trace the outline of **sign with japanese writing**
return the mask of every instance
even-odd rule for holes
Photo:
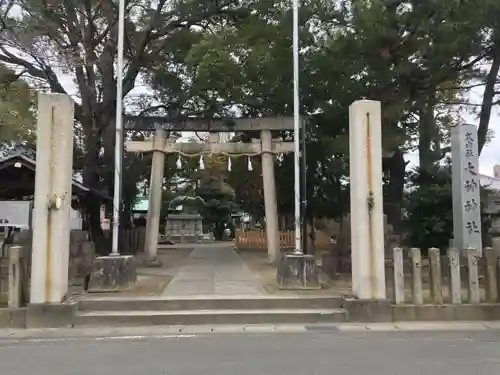
[[[461,250],[471,247],[475,248],[482,252],[481,219],[480,194],[480,188],[478,164],[478,151],[477,128],[473,125],[462,125],[455,127],[452,131],[452,167],[453,201],[454,241],[454,246]]]
[[[0,227],[11,227],[28,229],[31,228],[32,208],[32,201],[0,201]]]

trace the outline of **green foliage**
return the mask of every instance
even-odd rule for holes
[[[424,248],[437,247],[445,250],[449,245],[449,241],[453,236],[453,209],[451,164],[439,167],[434,165],[433,169],[424,171],[415,169],[408,174],[408,192],[406,197],[405,216],[404,223],[407,235],[406,240],[408,246]],[[481,186],[481,213],[489,197],[488,192]],[[483,234],[486,235],[489,224],[487,216],[482,215],[482,226]]]
[[[423,172],[417,169],[410,172],[408,176],[408,188],[409,192],[406,197],[405,216],[404,223],[407,235],[406,241],[409,246],[418,247],[423,249],[427,249],[431,247],[445,248],[449,245],[449,241],[453,236],[453,221],[452,202],[451,171],[449,166],[445,167],[434,167],[434,169]]]
[[[239,207],[243,211],[252,215],[255,220],[259,220],[265,217],[264,203],[263,188],[262,169],[260,157],[253,157],[251,160],[252,170],[248,171],[248,161],[247,157],[240,157],[236,158],[232,158],[232,169],[228,174],[227,182],[234,190],[235,196],[234,201]]]
[[[34,112],[34,96],[28,84],[24,81],[10,69],[0,63],[0,147],[5,146],[12,146],[23,141],[31,140],[32,132],[34,128],[35,121]]]
[[[231,214],[237,209],[237,205],[234,203],[235,195],[233,188],[226,183],[227,175],[227,158],[220,156],[208,156],[204,158],[205,169],[197,172],[197,177],[198,183],[195,194],[203,200],[204,204],[200,211],[204,219],[204,224],[208,226],[214,225],[215,229],[215,235],[217,239],[221,239],[225,224],[231,222]]]

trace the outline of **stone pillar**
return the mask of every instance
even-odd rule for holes
[[[486,262],[485,283],[485,287],[486,301],[490,303],[496,303],[498,299],[497,279],[498,275],[497,268],[497,264],[498,254],[496,250],[492,248],[485,248],[484,253]]]
[[[471,304],[476,304],[480,303],[480,293],[479,278],[478,267],[479,249],[469,248],[466,251],[468,266],[468,302]]]
[[[162,201],[165,154],[164,152],[165,146],[165,137],[164,130],[160,128],[156,130],[153,147],[154,148],[151,172],[149,192],[149,202],[146,229],[145,242],[146,264],[150,266],[159,266],[160,264],[157,255],[157,251],[159,228]]]
[[[429,255],[430,287],[430,291],[432,303],[439,305],[443,303],[442,288],[442,277],[441,266],[440,249],[436,248],[429,248]]]
[[[455,248],[451,247],[448,250],[448,254],[450,270],[450,283],[449,287],[451,298],[451,302],[454,304],[462,304],[462,288],[461,283],[460,260],[460,254]]]
[[[39,93],[38,100],[37,140],[35,191],[35,198],[33,220],[33,235],[32,254],[31,287],[30,300],[32,304],[61,303],[65,296],[68,288],[68,265],[70,241],[70,217],[72,190],[73,135],[74,103],[68,95]]]
[[[277,204],[274,167],[274,155],[268,152],[272,150],[272,139],[270,130],[262,130],[261,133],[262,157],[262,165],[263,181],[265,206],[266,224],[266,232],[268,252],[268,261],[271,263],[275,263],[278,259],[280,249]]]
[[[379,101],[361,100],[353,103],[350,107],[350,167],[351,227],[356,229],[351,231],[352,259],[352,272],[353,294],[360,299],[386,299],[384,247],[384,230],[382,184],[382,150],[381,127],[381,105]]]
[[[410,256],[412,267],[412,296],[413,304],[419,305],[423,304],[423,293],[422,272],[421,249],[417,248],[412,248],[410,251]]]
[[[22,251],[23,250],[21,246],[11,246],[8,248],[9,262],[9,268],[8,291],[8,308],[18,308],[22,306],[22,281],[25,280],[23,273],[23,268],[21,263]]]
[[[393,250],[393,260],[394,270],[393,268],[394,276],[393,286],[394,292],[394,298],[395,304],[404,304],[405,300],[405,295],[404,272],[404,264],[403,249],[399,247],[395,247]]]
[[[478,165],[478,149],[477,130],[475,125],[462,125],[453,128],[451,141],[452,151],[452,173],[454,242],[453,245],[462,253],[469,247],[476,248],[482,255],[481,215],[480,208],[480,183],[478,174],[479,170]]]

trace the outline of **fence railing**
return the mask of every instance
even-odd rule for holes
[[[124,229],[120,229],[119,236],[120,252],[126,254],[134,254],[143,251],[145,240],[146,227],[137,227],[136,228]],[[112,235],[112,230],[107,230],[103,232],[105,237],[110,239]]]
[[[267,241],[266,232],[263,230],[235,230],[235,246],[239,249],[250,249],[263,250],[267,249]],[[281,249],[293,249],[295,246],[295,231],[279,231],[279,241]],[[329,248],[330,244],[330,237],[325,233],[321,231],[315,231],[315,248],[321,250],[325,250]]]
[[[500,253],[498,249],[485,248],[482,256],[477,249],[469,248],[462,253],[454,249],[449,249],[446,255],[442,255],[438,248],[429,248],[427,259],[423,259],[421,249],[413,248],[406,251],[396,246],[393,251],[393,259],[392,288],[394,303],[398,305],[411,303],[417,305],[427,303],[440,305],[444,303],[459,304],[495,303],[499,302],[500,278]]]

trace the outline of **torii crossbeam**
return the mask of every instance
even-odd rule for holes
[[[155,131],[158,129],[162,129],[166,131],[188,131],[211,132],[235,132],[250,131],[273,130],[289,130],[293,129],[293,117],[273,117],[251,118],[218,118],[212,119],[188,117],[180,117],[172,118],[161,116],[127,116],[123,118],[124,124],[124,128],[129,130]]]

